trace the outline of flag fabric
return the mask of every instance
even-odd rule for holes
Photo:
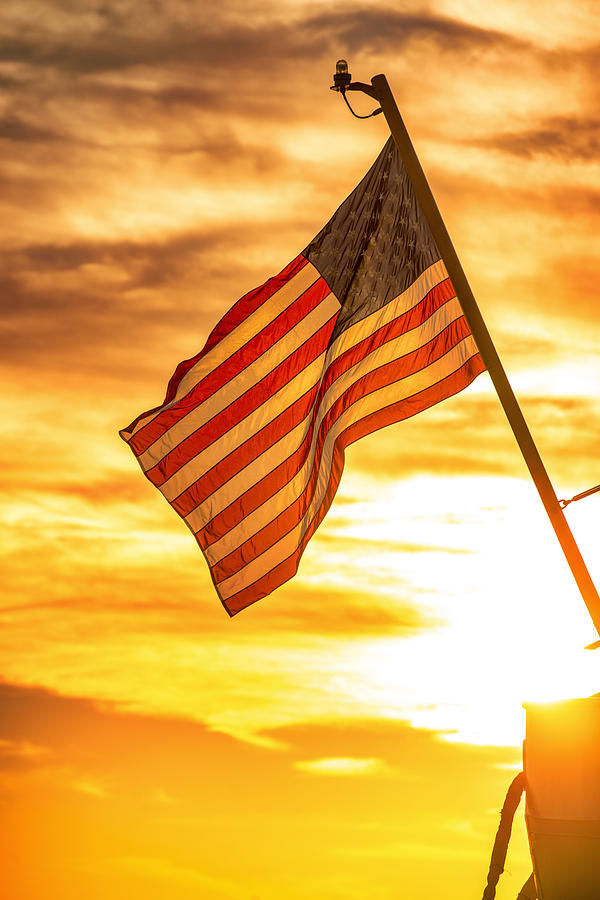
[[[161,406],[143,414],[119,433],[131,448],[145,474],[188,525],[205,555],[216,590],[230,616],[273,591],[296,573],[303,551],[332,503],[344,466],[344,448],[364,435],[418,413],[465,388],[485,368],[394,142],[391,137],[368,173],[307,248],[274,277],[240,299],[217,324],[200,353],[176,367]]]

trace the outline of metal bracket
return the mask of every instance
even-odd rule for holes
[[[346,86],[346,90],[360,91],[366,94],[374,99],[379,103],[379,97],[376,91],[373,86],[365,83],[359,82],[352,82]]]

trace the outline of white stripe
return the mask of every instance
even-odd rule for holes
[[[234,378],[208,397],[204,402],[192,408],[191,412],[176,423],[149,447],[139,458],[140,463],[145,470],[152,468],[176,446],[233,403],[267,375],[311,337],[340,310],[340,304],[333,294],[329,294],[295,326],[247,366]],[[183,487],[179,490],[169,490],[168,499],[175,497],[196,479],[197,475],[185,483],[185,475],[181,475]],[[173,478],[195,462],[193,458],[173,476]],[[235,445],[230,445],[229,450],[233,450]]]
[[[323,353],[271,396],[268,403],[263,402],[242,420],[234,423],[229,430],[179,468],[159,489],[169,501],[178,496],[198,479],[199,475],[211,468],[278,415],[303,394],[320,378],[325,357]],[[198,429],[215,415],[223,410],[282,361],[284,353],[294,352],[339,310],[339,303],[330,293],[325,300],[291,332],[262,356],[256,363],[250,366],[239,376],[214,395],[187,417]],[[169,441],[169,449],[173,448]]]
[[[466,361],[478,352],[473,337],[469,335],[444,356],[425,370],[408,377],[402,381],[400,392],[397,384],[389,385],[360,399],[341,414],[327,434],[316,487],[310,506],[300,523],[290,532],[275,544],[236,573],[219,584],[219,593],[225,600],[256,581],[295,552],[323,501],[329,480],[335,438],[349,425],[408,396],[412,395],[441,380],[460,368]],[[273,508],[272,501],[268,503]]]
[[[208,549],[207,556],[212,564],[225,556],[274,518],[273,509],[275,504],[278,511],[284,509],[298,497],[304,488],[312,466],[312,457],[319,427],[327,411],[350,386],[373,370],[417,349],[427,343],[446,328],[449,323],[463,315],[457,299],[451,299],[420,326],[378,347],[337,378],[324,394],[318,411],[312,411],[300,426],[291,432],[220,488],[186,516],[187,523],[194,532],[198,531],[211,519],[297,450],[305,436],[312,417],[316,416],[311,448],[307,462],[291,481],[274,496],[268,503],[251,513],[241,522]]]
[[[134,434],[183,397],[210,372],[227,359],[278,316],[283,310],[287,308],[313,284],[322,277],[312,264],[307,263],[300,271],[219,342],[188,371],[181,381],[173,400],[138,422],[132,434]]]

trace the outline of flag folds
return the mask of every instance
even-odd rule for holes
[[[304,549],[332,503],[344,467],[344,447],[368,433],[414,415],[465,388],[484,368],[434,240],[391,137],[368,173],[307,248],[276,276],[238,300],[217,325],[199,354],[177,366],[162,406],[142,414],[120,434],[131,448],[145,474],[186,522],[206,557],[217,592],[230,616],[263,597],[295,575]]]

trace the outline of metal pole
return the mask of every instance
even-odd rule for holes
[[[380,104],[395,142],[437,245],[474,338],[546,511],[596,629],[600,635],[600,599],[563,512],[538,451],[508,380],[447,231],[385,76],[381,74],[371,78],[373,93]]]

